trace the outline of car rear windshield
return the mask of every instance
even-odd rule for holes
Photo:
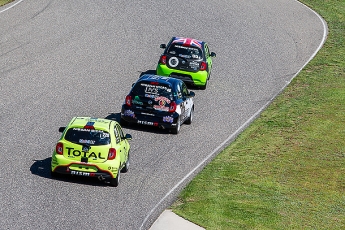
[[[92,129],[75,128],[71,128],[66,132],[65,139],[66,140],[76,144],[97,145],[106,145],[110,144],[110,136],[108,132],[100,130]]]
[[[163,96],[168,98],[171,100],[173,100],[172,90],[169,84],[166,84],[153,81],[154,82],[148,81],[143,81],[136,83],[132,90],[132,94],[135,96],[148,97],[150,98],[151,97]]]
[[[183,46],[176,44],[172,44],[169,48],[167,52],[169,54],[183,58],[197,60],[202,59],[202,52],[200,48],[187,46]]]

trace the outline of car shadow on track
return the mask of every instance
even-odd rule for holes
[[[148,70],[144,72],[141,72],[140,76],[139,77],[139,78],[145,74],[149,74],[156,75],[156,70]]]
[[[46,178],[51,178],[50,172],[51,162],[51,157],[50,157],[43,160],[33,160],[34,162],[30,168],[30,170],[32,174],[40,176]]]
[[[137,131],[141,131],[146,132],[158,134],[169,134],[170,132],[170,130],[152,126],[148,126],[136,124],[129,124],[127,125],[120,125],[124,128]],[[105,117],[105,119],[114,120],[120,123],[121,115],[121,113],[112,113]]]
[[[96,186],[109,186],[109,185],[103,182],[98,180],[97,178],[93,178],[77,176],[63,175],[56,177],[52,178],[50,173],[51,169],[51,157],[49,157],[43,160],[33,160],[34,162],[30,168],[31,173],[35,175],[49,179],[58,180],[71,183],[87,185]]]

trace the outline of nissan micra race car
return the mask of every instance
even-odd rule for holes
[[[121,127],[119,123],[115,121],[100,118],[80,117],[74,117],[70,122],[67,127],[60,127],[59,130],[63,134],[57,144],[52,156],[51,165],[51,173],[52,177],[62,174],[89,177],[95,177],[102,181],[109,182],[113,186],[118,186],[120,177],[120,172],[127,172],[129,168],[129,159],[130,145],[127,141],[132,139],[130,134],[124,135]]]
[[[196,94],[193,92],[188,90],[186,85],[182,80],[174,78],[147,74],[141,76],[133,86],[126,98],[121,110],[121,125],[126,125],[129,123],[134,123],[144,125],[154,126],[171,130],[172,134],[178,134],[180,130],[180,127],[182,123],[191,124],[193,119],[194,107],[193,98]]]
[[[165,76],[169,76],[183,80],[185,83],[193,85],[201,88],[202,89],[206,89],[207,83],[210,77],[212,66],[212,57],[216,57],[216,53],[208,51],[210,50],[206,42],[194,39],[178,37],[174,37],[169,41],[168,45],[164,44],[161,44],[160,47],[165,49],[159,60],[156,70],[157,75]]]

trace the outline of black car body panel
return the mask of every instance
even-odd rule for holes
[[[195,94],[193,92],[189,92],[184,82],[178,79],[154,75],[145,74],[134,84],[123,105],[121,111],[121,123],[134,123],[144,125],[155,126],[168,129],[175,128],[179,122],[181,124],[190,117],[190,110],[194,109],[194,104],[192,98]]]

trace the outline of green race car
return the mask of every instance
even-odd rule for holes
[[[60,127],[59,130],[63,134],[57,144],[52,156],[51,165],[51,173],[52,177],[62,174],[97,178],[102,181],[108,182],[113,186],[118,186],[120,177],[120,172],[127,172],[129,168],[129,157],[130,147],[128,140],[132,139],[130,134],[124,135],[121,127],[119,123],[115,121],[106,119],[85,117],[74,117],[70,122],[67,127]]]
[[[188,38],[177,37],[173,37],[168,44],[161,44],[160,47],[165,49],[163,54],[161,56],[156,69],[156,73],[157,75],[174,77],[182,80],[186,83],[192,85],[205,89],[211,74],[212,64],[212,57],[216,57],[216,54],[214,52],[210,52],[207,43],[199,40]]]

